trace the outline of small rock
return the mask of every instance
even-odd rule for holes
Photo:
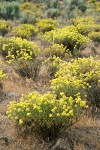
[[[53,146],[52,150],[67,150],[66,141],[67,140],[62,139],[58,139],[58,140],[54,146]]]
[[[11,92],[7,94],[9,98],[14,98],[18,97],[18,94],[14,92]]]

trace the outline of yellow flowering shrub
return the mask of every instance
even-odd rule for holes
[[[20,38],[16,37],[17,38],[13,37],[11,38],[5,38],[1,39],[0,44],[0,49],[1,49],[3,54],[6,58],[10,62],[16,59],[19,60],[30,60],[37,56],[39,54],[40,50],[39,48],[34,42],[28,41],[25,39]]]
[[[95,2],[95,11],[99,13],[100,13],[100,2],[98,1],[99,2]]]
[[[31,37],[35,35],[35,29],[34,25],[28,24],[22,24],[17,27],[14,27],[13,30],[14,35],[17,37],[25,38],[28,39],[33,38]]]
[[[11,22],[10,21],[0,20],[0,33],[1,35],[5,35],[11,28]]]
[[[95,23],[95,19],[91,17],[87,16],[88,17],[80,17],[82,18],[79,17],[75,19],[73,19],[72,23],[73,21],[73,23],[76,27],[79,33],[83,34],[84,35],[88,35],[88,33],[91,33],[93,31],[99,32],[100,30],[100,25]]]
[[[6,74],[3,73],[2,68],[4,65],[2,61],[1,60],[0,58],[0,81],[6,77]]]
[[[55,79],[51,80],[51,83],[53,91],[55,91],[56,94],[59,95],[59,92],[62,92],[69,96],[73,96],[77,93],[79,92],[83,95],[85,91],[86,88],[90,88],[92,84],[90,83],[94,83],[97,84],[100,79],[100,60],[96,60],[92,57],[88,57],[90,58],[80,58],[73,60],[72,58],[71,62],[64,62],[62,61],[59,65],[59,69],[56,73],[55,75]]]
[[[74,26],[68,26],[66,27],[65,27],[61,29],[56,29],[49,32],[46,32],[44,35],[44,39],[49,42],[53,44],[55,43],[60,44],[64,44],[62,45],[67,46],[68,49],[72,52],[75,50],[79,49],[80,46],[84,43],[88,43],[89,41],[89,39],[78,32],[77,28]]]
[[[42,13],[41,8],[45,5],[41,4],[37,5],[39,4],[35,4],[31,2],[25,2],[23,3],[22,3],[20,7],[21,11],[24,11],[22,12],[26,13],[26,11],[30,10],[32,12],[37,16],[35,17],[42,17],[43,15],[43,11]]]
[[[2,71],[4,65],[2,61],[1,60],[0,58],[0,89],[2,89],[2,85],[1,81],[5,78],[7,77],[6,74],[3,73],[3,69]]]
[[[85,16],[87,17],[78,17],[72,20],[72,21],[75,26],[79,24],[86,24],[84,25],[94,24],[95,23],[95,19],[94,18],[90,16]]]
[[[20,126],[30,124],[30,126],[36,126],[38,129],[38,133],[40,129],[43,133],[43,129],[48,130],[50,129],[50,132],[54,134],[55,134],[56,130],[54,129],[58,129],[59,132],[60,130],[60,128],[66,126],[67,126],[71,123],[70,122],[76,121],[74,120],[81,115],[82,111],[83,108],[87,108],[86,101],[81,99],[80,94],[75,95],[75,97],[74,98],[70,96],[70,97],[65,96],[62,92],[59,94],[62,96],[58,99],[57,100],[57,96],[49,92],[43,95],[37,92],[33,92],[28,95],[22,95],[19,102],[14,101],[9,103],[7,112],[6,112],[9,118],[16,121]]]
[[[38,30],[38,32],[44,32],[42,33],[53,30],[56,26],[56,24],[55,26],[56,22],[50,18],[51,19],[37,19],[36,27]]]
[[[46,58],[47,57],[54,56],[55,55],[57,57],[63,57],[67,51],[66,48],[67,47],[65,47],[61,44],[54,44],[51,46],[46,47],[44,51],[45,51]]]

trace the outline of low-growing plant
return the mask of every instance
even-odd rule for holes
[[[72,58],[71,62],[64,62],[62,61],[59,65],[58,70],[55,75],[55,79],[52,79],[51,82],[52,88],[59,97],[59,92],[63,92],[65,95],[69,96],[73,96],[79,92],[82,94],[80,95],[84,97],[85,93],[87,96],[87,91],[92,88],[94,88],[91,86],[97,85],[100,79],[100,60],[96,60],[92,57],[88,57],[90,58],[80,58],[73,60]],[[91,103],[92,99],[90,102]]]
[[[79,33],[81,33],[83,35],[88,35],[88,33],[94,32],[92,31],[99,32],[100,30],[100,25],[98,24],[96,24],[95,19],[92,17],[86,16],[88,17],[79,17],[75,19],[73,19],[72,23],[73,21],[73,23],[76,27]]]
[[[51,31],[44,34],[44,39],[50,43],[55,44],[53,43],[62,44],[65,46],[67,46],[68,49],[73,53],[74,53],[74,50],[78,50],[83,43],[87,43],[89,42],[89,38],[84,36],[78,32],[77,28],[74,26],[67,26],[69,27],[65,27],[61,29],[56,29]]]
[[[60,131],[61,128],[67,126],[68,126],[80,116],[82,113],[83,108],[87,108],[86,101],[81,99],[80,94],[75,95],[75,97],[74,98],[70,96],[70,97],[65,96],[65,94],[64,93],[60,93],[60,97],[61,96],[58,100],[57,96],[49,92],[43,95],[37,92],[33,92],[28,95],[22,95],[22,96],[19,102],[14,101],[9,103],[7,113],[8,117],[13,120],[17,122],[20,126],[24,125],[28,125],[32,127],[37,128],[38,133],[40,132],[42,135],[51,137],[52,139],[56,137]]]
[[[54,44],[51,46],[46,47],[44,51],[45,51],[45,53],[46,57],[50,57],[55,55],[57,57],[63,57],[67,51],[66,48],[67,47],[65,47],[61,44],[62,45],[58,44]]]
[[[59,16],[60,14],[59,9],[53,8],[49,8],[51,9],[48,9],[46,13],[47,13],[47,17],[50,18],[54,18]]]
[[[16,19],[20,18],[20,12],[19,3],[14,1],[10,2],[3,1],[5,2],[0,2],[0,18],[7,19]]]
[[[35,26],[30,24],[22,24],[17,27],[14,27],[13,30],[14,35],[17,37],[19,37],[28,39],[32,38],[35,34]]]
[[[42,10],[43,4],[38,4],[40,5],[36,4],[35,4],[31,2],[24,2],[26,3],[22,3],[20,7],[21,11],[25,13],[28,11],[31,11],[29,12],[34,13],[35,16],[40,18],[41,16],[42,18],[43,14]]]
[[[0,91],[3,87],[1,81],[6,78],[7,78],[6,74],[3,73],[3,69],[2,71],[4,65],[2,61],[1,60],[0,58]]]
[[[25,39],[20,38],[16,37],[17,38],[13,37],[11,38],[5,38],[1,39],[0,44],[0,49],[2,50],[2,54],[4,55],[9,62],[13,61],[17,59],[18,60],[30,60],[37,56],[39,54],[40,50],[39,48],[34,42],[28,41]]]
[[[55,55],[51,57],[47,57],[49,58],[47,59],[42,63],[46,66],[49,76],[52,78],[53,78],[55,74],[58,70],[59,68],[59,64],[60,64],[62,60],[58,57],[56,57]]]
[[[36,26],[39,32],[44,32],[42,33],[53,30],[56,26],[55,24],[56,22],[54,20],[50,19],[37,19],[37,21]]]
[[[22,61],[17,60],[19,61],[15,61],[13,64],[13,67],[14,69],[20,76],[29,78],[34,79],[37,77],[39,70],[41,64],[36,60],[32,60]]]
[[[26,23],[31,24],[35,24],[36,22],[36,17],[34,13],[35,12],[33,12],[30,10],[25,10],[25,11],[21,13],[21,15],[20,19],[21,23],[25,23],[24,24]]]
[[[8,31],[9,33],[9,31],[11,28],[11,22],[10,21],[0,20],[0,34],[3,35],[5,35]]]
[[[91,88],[87,89],[87,98],[90,106],[92,106],[92,113],[94,113],[97,107],[100,111],[100,83],[98,83],[92,82],[91,84]]]

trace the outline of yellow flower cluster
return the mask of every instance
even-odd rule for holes
[[[0,81],[3,79],[7,77],[6,74],[3,73],[2,68],[4,65],[1,60],[0,58]]]
[[[100,25],[95,23],[95,22],[94,18],[88,16],[86,17],[80,17],[82,18],[79,17],[75,19],[73,19],[72,23],[73,21],[73,23],[76,27],[79,33],[83,34],[84,35],[88,35],[88,33],[90,33],[94,31],[99,32],[100,30]]]
[[[8,104],[8,109],[7,114],[10,119],[15,120],[21,125],[25,124],[25,122],[29,122],[34,124],[40,127],[42,126],[42,127],[46,126],[48,128],[52,127],[53,124],[59,125],[59,124],[63,126],[64,125],[68,124],[73,119],[80,116],[80,113],[83,108],[87,108],[86,101],[81,99],[80,95],[78,93],[74,98],[72,97],[66,97],[64,93],[60,93],[61,97],[58,99],[57,100],[57,95],[55,95],[49,92],[43,95],[37,92],[33,92],[28,95],[22,95],[20,102],[17,103],[16,101],[10,102],[9,106]]]
[[[17,37],[25,38],[28,39],[32,38],[32,35],[33,37],[35,33],[35,29],[34,25],[28,24],[22,24],[17,27],[14,27],[13,30],[14,35]]]
[[[16,59],[21,60],[30,60],[37,56],[39,54],[40,50],[39,48],[34,42],[28,41],[25,39],[20,38],[16,37],[17,38],[13,37],[11,38],[2,38],[0,42],[0,49],[1,49],[3,54],[6,56],[7,60],[12,61]]]
[[[65,47],[61,44],[53,44],[52,46],[46,47],[44,51],[45,51],[46,58],[47,57],[54,56],[55,55],[57,57],[63,57],[67,51],[66,48],[67,47]]]
[[[51,31],[44,34],[44,39],[49,42],[53,44],[55,43],[60,44],[64,44],[62,45],[69,47],[67,48],[71,50],[69,51],[73,51],[75,48],[75,50],[79,48],[81,44],[86,43],[90,42],[89,41],[89,39],[81,34],[80,34],[75,26],[68,26],[66,27],[65,27],[61,29],[56,29]]]
[[[52,80],[51,81],[52,88],[55,92],[58,96],[60,91],[61,92],[65,93],[65,95],[69,96],[73,96],[79,92],[84,93],[84,88],[90,87],[91,86],[91,82],[98,82],[100,79],[100,60],[96,60],[92,57],[88,57],[90,58],[80,58],[73,60],[72,58],[71,62],[60,62],[59,66],[59,70],[56,72],[55,76],[56,78]]]
[[[0,20],[0,34],[3,35],[7,33],[11,28],[11,22],[10,21]]]
[[[25,2],[21,4],[20,9],[25,13],[28,11],[30,11],[30,13],[36,15],[36,17],[40,17],[43,16],[43,12],[41,10],[42,7],[44,7],[44,4],[41,4],[37,5],[39,4],[35,5],[37,4],[34,5],[34,3],[29,2]]]
[[[55,24],[57,23],[53,20],[51,19],[37,19],[36,27],[38,30],[38,32],[44,32],[42,33],[53,30],[56,26]]]

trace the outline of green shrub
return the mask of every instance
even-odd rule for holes
[[[67,126],[72,122],[78,117],[82,114],[82,110],[83,108],[87,108],[86,101],[81,99],[80,95],[79,94],[74,97],[74,98],[65,96],[64,93],[60,93],[61,97],[62,98],[57,99],[57,96],[49,92],[43,95],[37,92],[33,92],[28,95],[23,95],[18,103],[16,101],[10,102],[10,104],[8,106],[7,114],[9,118],[16,121],[20,126],[25,125],[33,126],[35,130],[37,127],[38,134],[40,130],[42,135],[48,133],[46,136],[51,136],[51,138],[55,138],[55,136],[57,136],[59,132],[62,127]]]
[[[100,109],[100,83],[97,84],[93,83],[92,84],[91,88],[87,89],[87,98],[90,106],[92,106],[92,112],[95,112],[96,108]]]
[[[50,18],[54,18],[59,16],[60,14],[59,9],[53,8],[49,8],[51,9],[48,9],[46,13],[47,13],[47,17]]]
[[[19,3],[17,2],[11,1],[13,2],[0,2],[0,18],[7,19],[16,19],[20,18],[20,12]]]
[[[29,10],[26,10],[22,13],[21,14],[20,21],[23,23],[35,24],[36,22],[36,17],[34,13],[35,12],[33,12]]]
[[[39,54],[39,50],[40,51],[38,46],[33,42],[27,41],[26,39],[22,39],[17,37],[18,38],[13,37],[11,38],[3,38],[0,42],[0,49],[1,49],[4,56],[6,56],[7,60],[9,60],[9,62],[12,61],[16,60],[14,59],[23,60],[30,60],[37,56]]]
[[[56,8],[54,9],[59,8],[59,4],[60,5],[58,0],[50,0],[49,2],[48,0],[47,7],[48,8]]]
[[[34,59],[34,60],[20,61],[19,60],[14,62],[13,65],[14,70],[20,75],[20,76],[29,78],[34,79],[37,77],[41,63],[38,62],[38,61]]]
[[[13,30],[14,35],[17,37],[25,38],[28,39],[32,38],[35,34],[35,27],[33,25],[29,24],[22,24],[17,27],[14,27]]]
[[[62,44],[65,46],[67,46],[68,49],[73,53],[74,53],[74,50],[78,50],[83,43],[88,43],[89,41],[89,39],[78,32],[77,28],[74,26],[68,26],[70,27],[65,27],[61,29],[56,29],[51,31],[44,34],[44,39],[50,43],[55,44],[53,43]]]

